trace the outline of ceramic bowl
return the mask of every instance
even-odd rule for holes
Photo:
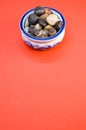
[[[54,35],[50,37],[46,38],[37,38],[30,35],[26,32],[24,28],[24,24],[26,19],[30,14],[34,12],[34,8],[26,12],[22,17],[20,21],[20,28],[23,40],[28,44],[26,45],[30,45],[28,46],[32,47],[36,49],[40,49],[43,50],[53,47],[58,44],[63,40],[65,33],[65,20],[62,14],[58,11],[54,9],[49,7],[51,10],[53,12],[58,15],[60,19],[63,23],[63,24],[60,30]]]

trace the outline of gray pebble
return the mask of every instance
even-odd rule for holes
[[[39,6],[35,8],[34,13],[38,16],[40,16],[45,13],[45,9],[43,7]]]
[[[28,18],[29,23],[34,25],[35,24],[37,23],[38,19],[37,15],[33,14],[31,14]]]
[[[47,26],[48,22],[47,24],[46,20],[42,19],[39,19],[39,24],[43,26],[43,27]]]

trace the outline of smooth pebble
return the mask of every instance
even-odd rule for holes
[[[48,17],[48,14],[46,13],[42,15],[41,14],[40,18],[45,19]]]
[[[40,16],[45,13],[45,11],[44,7],[39,6],[35,8],[34,13],[38,16]]]
[[[39,24],[43,26],[43,27],[47,26],[47,24],[46,20],[42,19],[39,19]]]
[[[45,8],[45,13],[49,15],[50,14],[52,13],[50,9],[49,8]]]
[[[24,24],[25,27],[29,26],[28,17],[25,21],[25,26]]]
[[[58,32],[59,31],[63,24],[63,22],[62,21],[58,21],[57,23],[56,21],[55,28]]]
[[[50,25],[49,25],[45,26],[46,31],[47,30],[49,30],[53,27]]]
[[[41,30],[42,28],[42,27],[38,22],[35,26],[35,27],[37,30]]]
[[[48,37],[48,31],[46,30],[40,30],[39,34],[36,36],[41,37]]]
[[[31,14],[28,18],[29,23],[34,25],[35,24],[37,23],[38,19],[37,15],[33,14]]]
[[[53,28],[52,27],[49,31],[49,36],[52,36],[56,34],[58,32]]]
[[[47,17],[47,21],[50,25],[54,26],[57,21],[59,21],[59,19],[57,15],[55,14],[51,14]]]
[[[27,27],[26,25],[25,30],[28,34],[29,29],[28,25]]]

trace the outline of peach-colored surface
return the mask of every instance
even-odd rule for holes
[[[1,0],[0,3],[0,130],[86,130],[86,1],[84,0],[40,0],[17,0],[11,1],[13,0]],[[54,8],[60,11],[64,16],[66,20],[66,34],[64,39],[61,44],[51,49],[44,51],[40,51],[34,50],[26,45],[21,38],[21,34],[19,28],[19,21],[22,15],[28,10],[38,5],[49,6]]]

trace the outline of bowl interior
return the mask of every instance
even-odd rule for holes
[[[28,16],[34,12],[34,9],[32,9],[25,13],[21,19],[20,24],[21,31],[28,37],[34,40],[50,40],[56,37],[62,32],[65,27],[65,20],[62,14],[58,11],[54,9],[50,8],[53,13],[57,14],[60,19],[63,23],[62,28],[54,35],[50,37],[46,38],[37,38],[30,35],[25,31],[24,26],[25,21]]]

